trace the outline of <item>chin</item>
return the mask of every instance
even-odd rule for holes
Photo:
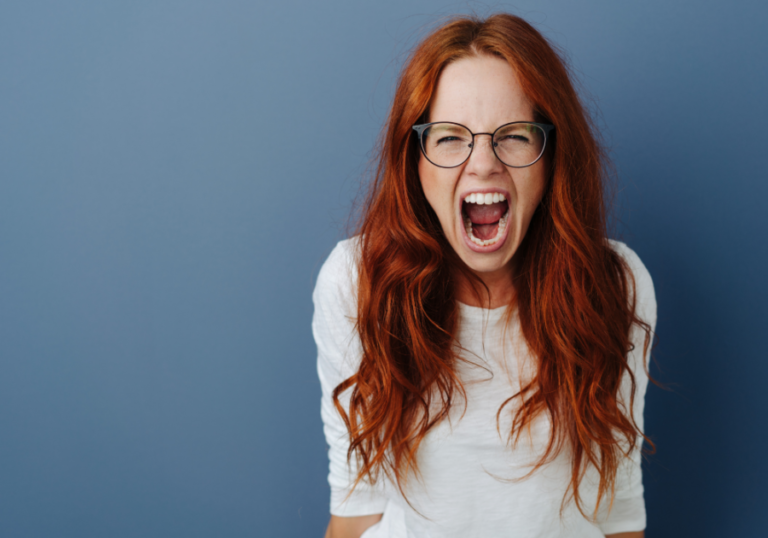
[[[467,266],[471,270],[478,275],[483,274],[491,274],[500,271],[509,266],[513,255],[492,256],[487,254],[478,256],[477,254],[472,253],[469,255],[460,256],[462,260]]]

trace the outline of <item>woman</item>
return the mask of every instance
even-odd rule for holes
[[[649,344],[657,313],[651,277],[639,259],[626,245],[607,239],[603,195],[603,157],[561,58],[535,29],[519,18],[501,13],[483,21],[457,18],[433,32],[416,49],[401,74],[382,144],[377,175],[363,214],[359,234],[338,244],[321,270],[314,294],[313,332],[318,346],[324,429],[330,449],[331,520],[326,537],[621,537],[643,537],[645,517],[640,461]]]

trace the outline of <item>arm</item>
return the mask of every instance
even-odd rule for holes
[[[615,496],[610,513],[600,526],[604,536],[612,538],[644,538],[644,531],[629,531],[629,529],[643,529],[646,524],[644,493],[641,467],[643,438],[638,436],[636,446],[629,458],[622,461],[617,471]],[[613,242],[613,247],[627,263],[635,281],[635,313],[655,331],[657,316],[657,308],[653,284],[650,274],[635,252],[622,243]],[[641,432],[644,428],[643,412],[648,379],[643,363],[650,359],[650,349],[644,357],[643,350],[645,332],[633,325],[630,336],[634,348],[627,357],[631,369],[635,376],[636,390],[633,411],[635,419]],[[628,406],[630,389],[629,376],[625,374],[620,391],[620,400]],[[608,501],[602,506],[600,510],[607,510]]]
[[[326,534],[329,538],[358,537],[381,518],[387,504],[387,498],[379,486],[362,481],[350,492],[358,472],[358,460],[353,456],[350,462],[347,457],[350,444],[347,428],[332,400],[332,394],[336,386],[355,372],[359,366],[362,351],[353,318],[356,314],[356,277],[353,246],[349,240],[338,244],[321,269],[313,295],[315,307],[312,324],[313,333],[318,350],[317,370],[322,392],[320,411],[324,432],[328,446],[331,521]],[[350,390],[346,390],[339,398],[340,405],[348,411]]]
[[[332,516],[325,534],[325,538],[359,538],[367,529],[381,520],[382,514],[371,515],[352,517],[348,517]]]

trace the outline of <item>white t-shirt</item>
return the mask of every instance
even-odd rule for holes
[[[613,507],[608,513],[609,498],[602,500],[597,522],[588,521],[570,500],[560,518],[559,511],[571,477],[570,458],[565,450],[522,482],[508,480],[525,476],[545,449],[551,426],[547,413],[540,414],[514,447],[509,439],[514,411],[519,407],[519,397],[504,406],[497,431],[496,414],[502,403],[536,373],[515,316],[504,331],[504,307],[490,310],[460,304],[460,318],[457,338],[464,351],[460,354],[480,367],[458,362],[457,371],[467,393],[467,407],[463,419],[464,403],[458,396],[449,418],[430,429],[417,452],[422,481],[410,480],[405,493],[416,511],[407,504],[396,486],[382,475],[373,487],[361,481],[347,501],[343,501],[356,477],[356,461],[353,455],[351,469],[347,463],[348,432],[332,401],[332,390],[356,371],[361,359],[361,345],[355,328],[358,242],[353,238],[339,242],[322,267],[313,295],[315,309],[312,327],[318,350],[318,372],[322,389],[321,412],[330,459],[331,514],[348,517],[384,513],[382,520],[365,531],[362,538],[453,538],[536,537],[601,538],[606,534],[644,530],[646,519],[640,463],[641,436],[631,458],[625,458],[618,472]],[[610,241],[614,249],[626,260],[634,275],[637,289],[637,314],[655,330],[656,304],[652,279],[637,255],[622,242]],[[644,398],[648,380],[641,362],[645,332],[633,326],[631,338],[635,349],[628,356],[637,384],[633,415],[642,430]],[[585,513],[591,516],[596,504],[598,473],[592,466],[579,487]],[[629,381],[626,375],[620,390],[628,406]],[[348,411],[350,388],[339,399]]]

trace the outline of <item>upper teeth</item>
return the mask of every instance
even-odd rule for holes
[[[496,203],[501,201],[505,201],[506,199],[504,195],[500,193],[472,193],[465,197],[464,201],[468,203],[475,203],[480,205]]]

